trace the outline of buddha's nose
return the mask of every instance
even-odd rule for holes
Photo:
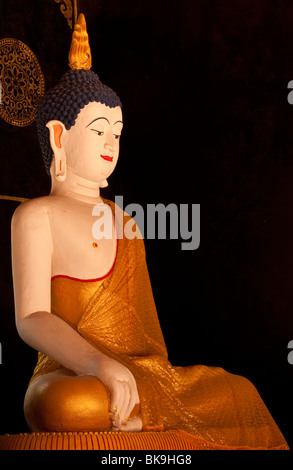
[[[115,139],[113,134],[109,134],[106,136],[105,145],[105,149],[112,151],[114,151],[114,145]]]

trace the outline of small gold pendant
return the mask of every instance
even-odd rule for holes
[[[94,241],[92,245],[94,248],[98,248],[98,244],[95,242]]]

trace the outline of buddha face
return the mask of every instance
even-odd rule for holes
[[[63,133],[61,139],[62,148],[65,150],[67,168],[76,175],[91,181],[98,183],[106,179],[114,171],[119,155],[119,143],[123,125],[122,120],[122,112],[120,107],[111,108],[103,104],[96,102],[92,102],[85,106],[80,112],[77,118],[75,125]]]

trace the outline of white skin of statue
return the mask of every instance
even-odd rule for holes
[[[91,375],[100,379],[110,390],[110,410],[112,414],[112,430],[139,431],[143,428],[140,417],[125,420],[139,401],[139,396],[134,376],[125,366],[95,349],[66,322],[51,313],[50,284],[53,276],[61,274],[80,279],[96,279],[108,273],[115,259],[117,242],[115,235],[114,221],[112,221],[113,238],[100,240],[99,249],[93,249],[93,238],[92,231],[93,221],[92,210],[95,204],[103,204],[100,195],[100,187],[107,185],[106,179],[113,171],[117,163],[119,152],[119,140],[122,129],[122,112],[120,107],[110,108],[100,103],[94,102],[84,107],[78,115],[75,125],[68,131],[60,121],[51,121],[46,125],[49,129],[51,145],[54,155],[51,167],[52,188],[49,196],[34,199],[18,207],[12,219],[12,261],[17,329],[23,340],[35,349],[44,353],[77,375]],[[113,157],[112,161],[103,158],[102,156]]]

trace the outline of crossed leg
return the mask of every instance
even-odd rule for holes
[[[35,378],[29,386],[25,396],[24,405],[24,411],[27,423],[32,432],[64,432],[68,431],[75,432],[105,431],[110,430],[112,425],[111,414],[109,410],[110,402],[110,395],[108,390],[100,380],[93,376],[77,376],[72,372],[66,369],[62,368]]]

